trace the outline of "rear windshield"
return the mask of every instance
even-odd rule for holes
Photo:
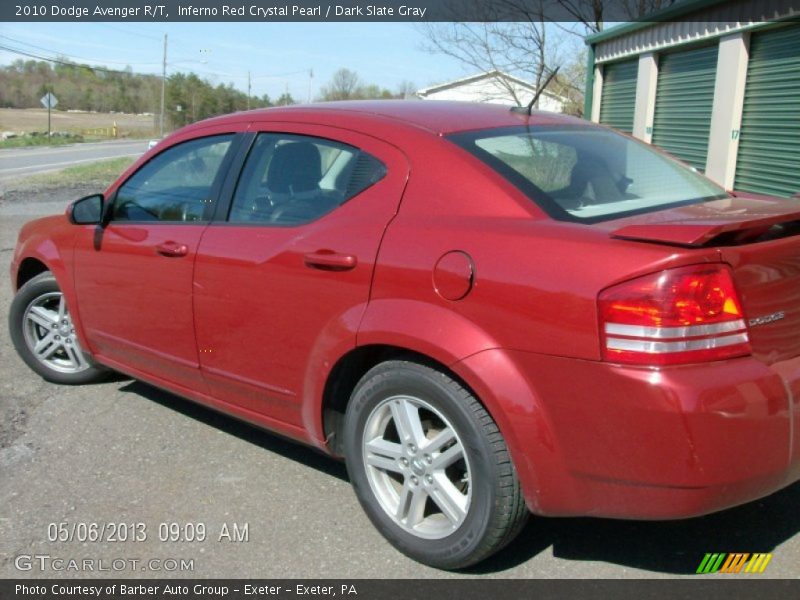
[[[728,197],[724,190],[689,167],[654,150],[647,145],[607,129],[591,126],[567,127],[517,127],[452,134],[449,139],[478,157],[505,177],[555,219],[584,222],[597,222],[635,214],[657,211],[667,207],[696,203]]]

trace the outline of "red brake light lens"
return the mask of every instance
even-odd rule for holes
[[[663,365],[702,362],[747,355],[751,353],[745,317],[729,267],[719,264],[675,268],[646,276],[605,289],[598,298],[603,358],[607,361],[643,365]]]

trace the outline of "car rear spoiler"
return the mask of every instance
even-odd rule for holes
[[[774,212],[768,210],[756,215],[751,211],[732,212],[727,214],[720,214],[714,217],[703,217],[696,220],[688,219],[681,219],[673,221],[627,225],[610,233],[611,238],[633,240],[691,247],[701,247],[709,245],[713,242],[724,240],[728,243],[740,243],[746,240],[756,238],[770,230],[773,226],[800,220],[800,206],[784,203],[790,205]]]

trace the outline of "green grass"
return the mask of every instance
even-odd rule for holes
[[[125,169],[133,163],[135,159],[131,157],[123,157],[114,159],[70,167],[56,172],[34,175],[23,180],[19,183],[27,185],[60,186],[90,184],[105,187],[115,180]]]
[[[0,148],[13,148],[33,146],[51,146],[69,144],[82,142],[85,140],[80,136],[63,137],[59,136],[49,138],[45,135],[41,136],[23,136],[12,138],[5,140],[0,140]]]

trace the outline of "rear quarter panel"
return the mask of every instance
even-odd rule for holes
[[[647,273],[684,264],[720,261],[719,254],[714,249],[681,249],[660,245],[611,239],[606,231],[590,225],[554,221],[543,214],[536,204],[472,156],[445,140],[434,138],[411,154],[411,176],[398,214],[388,228],[381,246],[369,307],[359,333],[359,344],[388,342],[375,339],[394,331],[398,342],[411,343],[414,338],[445,365],[476,352],[495,347],[592,360],[600,360],[596,298],[604,287]],[[472,290],[462,300],[450,301],[437,294],[433,271],[438,260],[449,251],[460,251],[471,257],[474,268]]]
[[[371,300],[358,332],[358,344],[390,344],[419,352],[447,365],[478,395],[504,435],[521,476],[529,506],[536,511],[559,503],[540,494],[544,486],[567,490],[565,449],[569,444],[570,427],[553,427],[553,417],[565,413],[556,397],[544,395],[535,373],[562,364],[558,379],[570,385],[570,360],[552,361],[553,356],[592,362],[600,360],[596,297],[603,288],[640,275],[684,264],[720,261],[716,250],[675,248],[644,243],[610,239],[607,232],[594,226],[552,221],[534,203],[473,157],[445,140],[433,139],[410,155],[412,173],[399,212],[384,236],[375,273]],[[462,300],[446,300],[435,291],[434,268],[440,257],[454,249],[470,256],[474,265],[472,289]],[[588,411],[595,416],[603,408],[597,404]]]

